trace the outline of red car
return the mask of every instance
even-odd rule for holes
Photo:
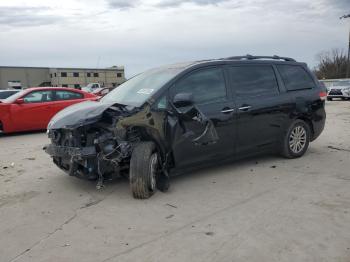
[[[57,112],[70,105],[89,100],[96,100],[99,98],[92,94],[77,89],[65,88],[41,87],[39,88],[28,88],[0,102],[0,133],[7,133],[23,131],[38,130],[46,129],[50,120]]]

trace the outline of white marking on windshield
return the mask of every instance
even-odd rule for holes
[[[138,94],[142,94],[149,95],[155,90],[153,89],[139,89],[141,90],[137,91]]]

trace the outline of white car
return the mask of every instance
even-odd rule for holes
[[[104,87],[100,85],[102,84],[96,83],[90,83],[86,86],[81,88],[83,89],[82,90],[89,93],[93,93],[94,91],[98,89],[102,88]]]
[[[333,83],[331,87],[328,87],[328,89],[327,100],[331,100],[334,98],[340,98],[344,100],[350,99],[350,80],[340,80],[338,81]]]

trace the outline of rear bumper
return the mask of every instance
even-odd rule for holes
[[[317,115],[313,118],[312,122],[313,134],[310,140],[313,141],[320,136],[324,129],[326,121],[326,113],[325,108],[323,108],[318,111]]]

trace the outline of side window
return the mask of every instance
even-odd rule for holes
[[[310,89],[316,86],[313,80],[309,74],[305,71],[303,67],[295,65],[277,65],[278,70],[281,75],[286,88],[289,92],[290,91],[305,89]]]
[[[34,91],[28,94],[24,97],[23,98],[25,103],[33,103],[48,102],[53,101],[53,95],[52,91]]]
[[[266,66],[240,66],[230,67],[230,74],[234,89],[236,95],[240,97],[245,96],[268,96],[278,94],[278,86],[276,77],[272,66]]]
[[[223,70],[219,68],[210,68],[193,72],[193,73],[178,82],[171,90],[171,97],[173,97],[179,93],[192,93],[194,98],[195,103],[200,104],[212,102],[225,101],[227,97],[227,95]]]
[[[56,100],[68,100],[79,99],[83,98],[83,95],[79,93],[75,92],[68,91],[64,90],[60,91],[56,91]]]
[[[167,98],[165,94],[164,96],[163,96],[159,99],[157,104],[156,105],[156,109],[161,110],[163,110],[167,108]]]

